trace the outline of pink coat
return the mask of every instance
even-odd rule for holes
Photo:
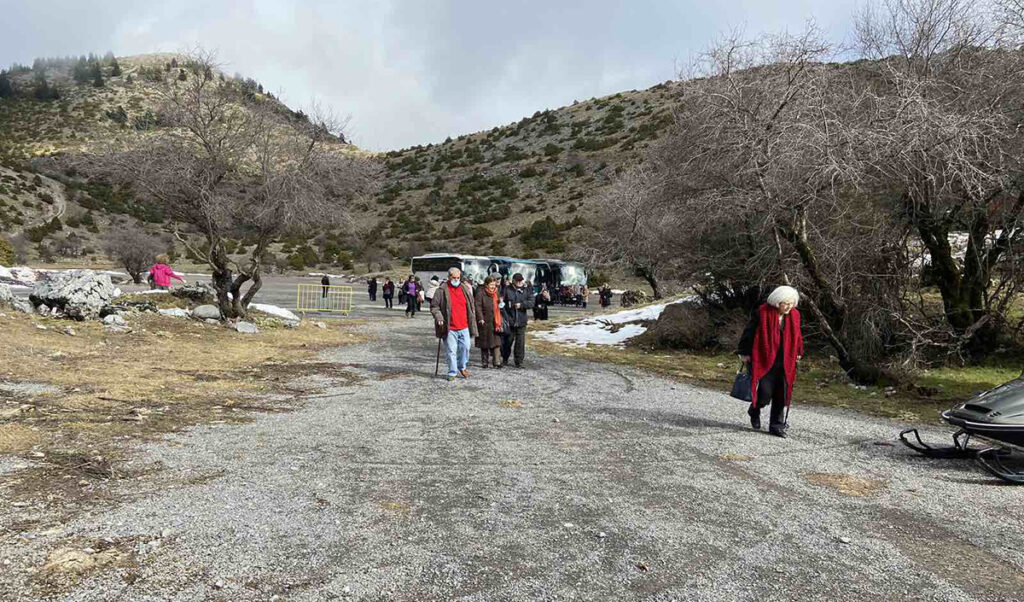
[[[184,279],[178,275],[167,265],[158,263],[153,265],[150,270],[149,273],[153,280],[154,285],[160,287],[169,287],[171,283],[171,278],[184,282]]]

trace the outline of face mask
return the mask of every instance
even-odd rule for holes
[[[456,287],[460,286],[460,280],[458,279],[450,279],[450,282],[451,286]]]

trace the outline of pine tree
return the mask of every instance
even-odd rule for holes
[[[81,56],[75,63],[72,70],[74,81],[79,84],[83,84],[87,82],[91,79],[91,74],[88,61],[85,56]]]
[[[177,79],[180,81],[186,81],[187,77],[186,73],[184,69],[179,69],[179,74]]]
[[[122,72],[118,62],[114,57],[110,64],[111,68],[110,75],[112,77],[116,77],[120,76]]]
[[[0,71],[0,98],[10,98],[13,94],[13,87],[6,71]]]
[[[91,76],[92,82],[94,87],[103,87],[104,85],[102,70],[98,61],[92,63],[91,70]]]

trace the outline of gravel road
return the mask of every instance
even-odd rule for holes
[[[106,542],[130,548],[133,561],[94,571],[54,600],[397,600],[1019,600],[1024,589],[1024,519],[1019,509],[1023,490],[999,484],[968,462],[927,460],[893,444],[901,424],[840,411],[796,406],[791,416],[791,438],[784,440],[749,430],[743,405],[724,395],[624,369],[562,358],[529,356],[527,371],[471,369],[471,378],[450,383],[433,378],[435,348],[428,317],[376,319],[365,328],[378,342],[331,352],[327,358],[346,365],[364,379],[311,397],[299,412],[260,416],[248,425],[209,425],[143,449],[142,459],[163,469],[126,487],[125,502],[81,517],[58,533],[39,533],[1,551],[0,599],[22,601],[40,597],[26,568],[40,565],[56,541]],[[936,427],[927,432],[935,441],[947,434]]]

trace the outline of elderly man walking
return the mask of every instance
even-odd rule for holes
[[[507,365],[510,355],[513,355],[516,368],[522,368],[525,354],[525,344],[528,315],[527,310],[534,308],[534,297],[532,288],[527,288],[522,274],[516,273],[512,280],[512,286],[507,287],[503,295],[502,321],[504,330],[501,351],[503,365]]]
[[[442,333],[446,333],[445,338],[448,361],[448,381],[454,380],[456,373],[468,379],[468,366],[471,337],[476,337],[478,333],[475,314],[473,293],[468,284],[461,281],[461,271],[457,268],[450,268],[447,281],[439,286],[432,298],[430,311]]]

